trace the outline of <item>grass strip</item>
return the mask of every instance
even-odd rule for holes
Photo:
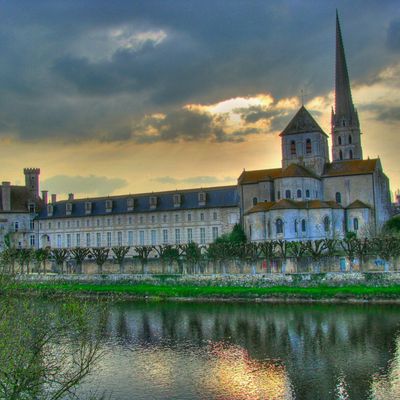
[[[375,298],[379,299],[396,298],[400,298],[400,285],[396,285],[385,287],[374,287],[361,285],[337,287],[328,286],[304,287],[282,286],[265,287],[213,286],[183,286],[140,284],[99,284],[77,283],[14,283],[5,290],[12,291],[28,291],[39,292],[44,295],[81,293],[86,294],[109,294],[128,295],[142,297],[153,297],[166,298],[170,297],[185,298],[266,298],[271,297],[294,298],[294,297],[303,298],[321,299],[328,298]]]

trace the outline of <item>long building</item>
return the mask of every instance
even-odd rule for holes
[[[389,181],[383,170],[380,159],[363,158],[360,122],[353,102],[340,25],[336,15],[336,48],[335,103],[332,113],[331,140],[332,162],[329,157],[328,136],[303,104],[280,135],[282,147],[282,165],[276,168],[242,172],[235,186],[216,187],[97,198],[75,199],[72,193],[67,200],[57,201],[55,194],[48,202],[46,190],[39,198],[39,168],[24,169],[26,187],[11,186],[9,182],[3,182],[1,189],[0,240],[3,245],[5,237],[17,246],[86,247],[99,247],[171,244],[194,242],[207,245],[222,234],[230,232],[236,223],[241,222],[250,241],[260,241],[272,239],[305,240],[331,237],[342,238],[349,230],[364,236],[376,234],[391,214]]]

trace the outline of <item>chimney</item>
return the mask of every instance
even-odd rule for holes
[[[57,195],[55,194],[51,194],[51,203],[56,203],[57,199]]]
[[[47,205],[48,201],[48,191],[46,190],[42,190],[42,200],[45,205]]]
[[[2,182],[2,205],[3,211],[11,211],[11,191],[10,182]]]
[[[68,195],[68,199],[69,201],[73,201],[74,199],[74,194],[73,193],[69,193]]]

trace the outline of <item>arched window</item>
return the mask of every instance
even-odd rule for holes
[[[290,151],[291,155],[296,155],[296,144],[294,140],[293,139],[290,143]]]
[[[291,197],[291,191],[290,190],[286,190],[285,193],[285,197],[286,199],[290,199]]]
[[[306,198],[310,198],[310,191],[308,188],[306,191]]]
[[[330,230],[330,220],[328,216],[325,216],[323,222],[324,226],[324,230],[325,232],[329,232]]]
[[[301,222],[302,232],[306,232],[306,221],[304,218]]]
[[[311,139],[306,139],[306,154],[311,154],[312,152],[312,146]]]
[[[359,223],[358,218],[354,218],[353,221],[353,227],[354,231],[357,231],[359,227]]]
[[[341,194],[340,192],[336,192],[335,198],[337,203],[340,204],[341,204]]]
[[[298,223],[297,218],[294,222],[294,230],[296,234],[298,231]]]
[[[338,145],[341,145],[342,144],[342,140],[341,136],[338,136]]]
[[[342,126],[345,127],[346,126],[346,122],[343,118],[342,122]]]
[[[282,219],[278,218],[276,221],[276,233],[278,234],[282,234],[283,232],[283,223]]]
[[[255,206],[258,202],[258,201],[257,197],[254,197],[253,200],[253,206]]]
[[[339,152],[339,159],[342,160],[343,160],[343,153],[341,149]]]
[[[350,145],[351,143],[352,145],[352,135],[349,135],[348,141]]]
[[[297,191],[297,198],[301,198],[302,196],[302,192],[299,188]]]
[[[353,159],[353,151],[351,150],[349,150],[349,158],[352,159]]]

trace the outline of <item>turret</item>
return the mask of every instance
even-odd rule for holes
[[[26,187],[29,191],[33,200],[39,197],[39,181],[40,169],[38,168],[24,168],[25,181],[25,185]]]

